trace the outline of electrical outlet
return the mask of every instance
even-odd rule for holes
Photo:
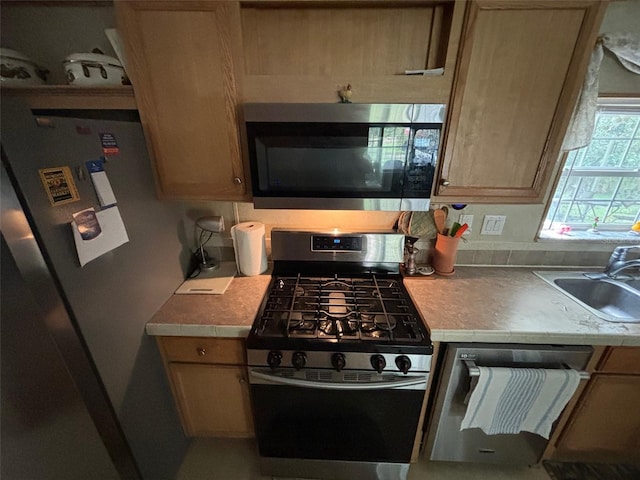
[[[458,222],[462,225],[467,224],[468,226],[467,230],[463,233],[463,237],[464,236],[471,234],[472,230],[473,220],[474,215],[470,215],[460,214]]]
[[[502,235],[503,230],[506,220],[506,216],[500,215],[486,215],[485,214],[481,231],[481,235]]]
[[[470,228],[472,227],[474,215],[470,215],[460,214],[458,222],[462,225],[466,223],[469,227]]]

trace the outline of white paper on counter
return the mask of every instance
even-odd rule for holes
[[[235,262],[221,262],[219,268],[212,271],[203,271],[197,277],[185,280],[175,292],[177,294],[224,294],[236,274],[236,266]]]
[[[92,260],[128,242],[129,240],[126,230],[117,206],[112,207],[95,213],[103,232],[92,240],[83,240],[75,222],[71,222],[72,229],[79,260],[82,267]]]

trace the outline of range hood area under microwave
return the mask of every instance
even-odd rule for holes
[[[254,204],[255,208],[416,211],[428,211],[439,151],[440,137],[445,115],[445,104],[347,104],[253,103],[244,106]]]

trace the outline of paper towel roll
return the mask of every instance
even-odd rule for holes
[[[232,238],[238,270],[243,274],[247,276],[259,275],[267,270],[267,261],[265,237],[265,224],[258,222],[245,222],[232,226],[230,230]]]

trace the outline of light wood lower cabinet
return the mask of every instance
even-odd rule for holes
[[[246,367],[244,360],[244,343],[242,339],[184,337],[158,337],[158,343],[177,406],[186,435],[192,437],[250,437],[254,435]]]
[[[173,382],[186,433],[190,436],[204,436],[249,437],[253,435],[253,430],[245,367],[237,366],[199,365],[172,363],[168,367]]]
[[[553,457],[560,460],[611,463],[629,463],[640,464],[640,376],[638,372],[640,368],[640,348],[616,347],[607,350],[597,371],[592,377],[558,442]]]

